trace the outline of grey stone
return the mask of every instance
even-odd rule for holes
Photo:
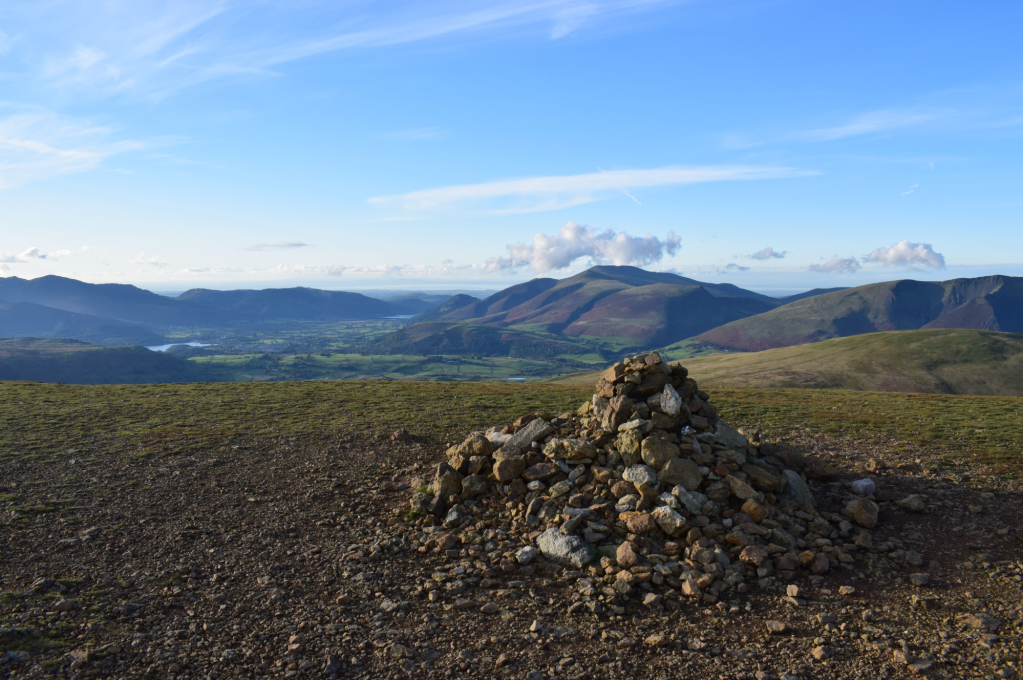
[[[623,479],[634,484],[642,484],[651,487],[656,487],[658,484],[657,472],[652,468],[646,465],[635,465],[626,469],[623,474]]]
[[[668,506],[662,506],[653,510],[650,514],[661,529],[667,534],[671,536],[686,526],[684,518],[672,508]]]
[[[540,418],[536,418],[514,434],[507,443],[521,449],[528,449],[533,442],[542,439],[554,432],[554,428],[549,423]]]
[[[815,500],[813,495],[806,483],[800,475],[793,470],[785,469],[783,473],[786,483],[779,497],[794,500],[800,507],[807,508],[815,507]]]
[[[593,443],[580,439],[564,439],[554,438],[544,447],[544,454],[548,457],[557,460],[570,460],[591,459],[596,458],[597,454],[596,448]]]
[[[667,464],[669,460],[678,458],[680,452],[678,447],[670,442],[655,436],[650,436],[643,440],[641,446],[641,455],[644,462],[645,463],[656,470],[661,470]]]
[[[664,390],[661,395],[660,402],[660,407],[663,412],[669,415],[676,416],[680,413],[682,405],[682,400],[675,389],[670,384],[665,386]]]
[[[691,491],[678,484],[671,492],[691,514],[697,515],[701,514],[704,506],[708,501],[707,496],[701,493],[695,491]]]
[[[658,475],[659,480],[672,485],[680,485],[690,491],[696,490],[703,481],[698,465],[690,459],[682,459],[677,457],[669,460]]]
[[[549,561],[580,568],[592,561],[595,555],[595,551],[593,547],[577,535],[566,536],[556,528],[546,530],[535,540],[538,548]]]

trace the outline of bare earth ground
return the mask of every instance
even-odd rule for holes
[[[526,575],[507,556],[522,544],[498,544],[502,556],[488,562],[461,553],[419,552],[420,527],[403,520],[411,490],[428,478],[449,441],[428,433],[405,445],[367,434],[310,432],[294,434],[238,434],[163,456],[141,455],[134,442],[118,447],[113,432],[101,432],[70,449],[59,437],[23,456],[8,437],[0,475],[0,589],[0,677],[236,678],[291,677],[395,678],[499,677],[518,678],[898,678],[913,675],[962,678],[1020,677],[1023,646],[1023,500],[1018,482],[990,476],[982,462],[971,462],[945,477],[926,471],[926,452],[891,440],[850,447],[847,440],[808,435],[794,443],[837,464],[844,479],[863,477],[866,458],[883,458],[890,468],[877,474],[878,500],[924,494],[926,509],[912,514],[884,501],[871,550],[859,551],[852,568],[798,580],[800,607],[784,602],[786,583],[773,583],[712,607],[687,603],[653,611],[632,600],[621,614],[568,614],[569,607],[582,598],[573,576],[542,571]],[[823,507],[836,511],[846,494],[841,479],[813,488]],[[932,585],[912,586],[910,573],[929,572]],[[787,622],[787,634],[770,634],[768,620]],[[822,646],[831,652],[818,660],[811,651]],[[840,586],[854,586],[855,594],[839,596]],[[645,642],[654,635],[664,636],[657,647]]]

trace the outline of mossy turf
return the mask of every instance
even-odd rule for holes
[[[557,413],[575,408],[593,392],[589,385],[338,381],[323,382],[81,386],[0,381],[0,463],[27,457],[49,463],[76,456],[99,456],[114,450],[140,457],[177,455],[195,450],[213,451],[253,437],[385,436],[402,426],[425,440],[441,445],[456,441],[472,430],[509,421],[525,413],[547,411]],[[857,392],[818,389],[709,388],[723,418],[735,425],[758,428],[768,437],[837,450],[876,450],[921,460],[920,467],[941,471],[965,462],[1014,478],[1023,470],[1023,398]]]

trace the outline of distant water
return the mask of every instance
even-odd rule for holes
[[[159,352],[163,352],[174,346],[179,346],[181,345],[193,347],[201,347],[214,346],[210,343],[201,343],[194,341],[183,343],[174,343],[156,346],[148,346],[147,349]]]
[[[395,316],[391,316],[383,317],[386,319],[401,319],[401,320],[414,318],[413,317],[416,315],[393,315]]]
[[[510,377],[505,379],[508,381],[524,381],[527,379],[524,377]]]

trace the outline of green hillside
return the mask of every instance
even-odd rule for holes
[[[230,380],[230,375],[219,369],[205,367],[182,358],[148,350],[144,347],[103,347],[71,340],[46,340],[26,338],[0,341],[0,381],[24,381],[84,384],[161,383]]]
[[[740,350],[757,351],[873,332],[927,328],[966,328],[1023,333],[1023,277],[991,276],[971,279],[958,279],[941,282],[902,280],[868,285],[827,293],[796,301],[758,315],[734,321],[696,336],[697,340]]]
[[[1023,335],[964,329],[939,329],[874,333],[758,352],[713,354],[686,359],[690,372],[701,384],[736,387],[747,386],[787,388],[802,387],[849,390],[1014,396],[1023,396]]]

